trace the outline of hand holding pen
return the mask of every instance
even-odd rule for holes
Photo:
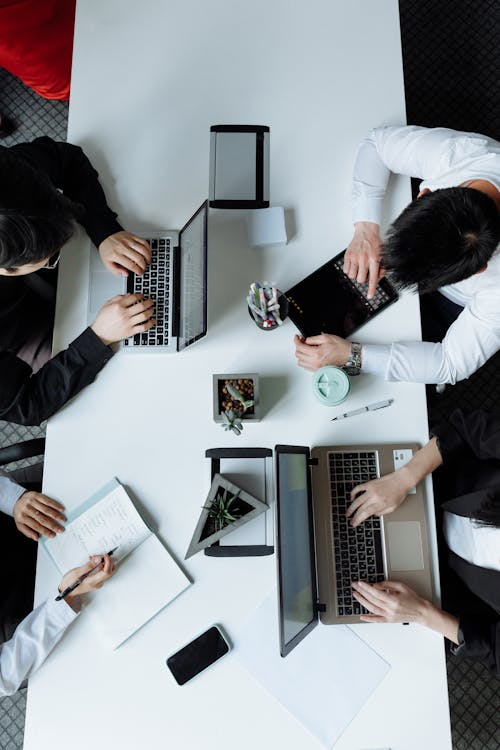
[[[112,576],[115,570],[115,566],[111,559],[111,557],[118,548],[116,547],[105,555],[89,556],[89,562],[82,566],[73,569],[67,572],[61,581],[59,588],[59,594],[56,598],[56,602],[71,596],[76,596],[100,588],[108,578]]]

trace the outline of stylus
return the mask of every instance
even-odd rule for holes
[[[355,416],[364,413],[368,411],[372,411],[388,407],[393,403],[394,399],[390,399],[388,400],[382,401],[371,404],[352,411],[341,414],[337,416],[330,420],[331,421],[340,420],[349,417]]]

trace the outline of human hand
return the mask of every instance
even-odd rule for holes
[[[90,556],[86,564],[73,569],[67,572],[63,577],[58,587],[59,594],[73,584],[82,576],[90,571],[98,565],[98,569],[91,575],[85,578],[80,585],[65,597],[65,601],[75,609],[78,609],[80,595],[99,589],[112,576],[115,571],[115,565],[108,554]]]
[[[351,346],[350,342],[335,335],[323,333],[319,335],[309,337],[304,339],[295,334],[294,341],[296,349],[295,354],[299,365],[305,369],[313,371],[325,365],[343,365],[348,359],[350,354]]]
[[[411,588],[400,582],[386,581],[370,584],[363,581],[352,582],[353,594],[356,600],[372,614],[359,615],[361,620],[367,622],[378,622],[382,623],[393,622],[416,622],[430,627],[431,613],[434,608],[432,604],[418,595]]]
[[[346,513],[347,518],[353,516],[351,523],[353,527],[357,526],[373,515],[381,516],[390,513],[402,504],[412,486],[412,482],[403,468],[382,477],[356,486],[350,491],[351,503]]]
[[[105,267],[116,275],[127,276],[129,271],[142,276],[151,260],[151,248],[146,240],[126,231],[121,231],[107,237],[99,246],[99,253]]]
[[[354,236],[345,253],[343,270],[351,279],[355,279],[359,284],[368,281],[367,299],[374,297],[378,280],[383,276],[383,271],[380,270],[381,242],[379,225],[372,222],[356,222]]]
[[[63,514],[64,506],[40,493],[32,491],[27,491],[20,496],[14,505],[13,514],[14,520],[19,531],[29,538],[37,541],[42,534],[52,538],[58,533],[63,533],[66,529],[59,523],[67,520]]]
[[[125,294],[116,296],[104,304],[91,327],[104,344],[114,343],[138,333],[143,333],[155,325],[153,305],[152,300],[146,298],[141,294]]]

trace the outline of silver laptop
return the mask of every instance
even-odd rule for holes
[[[358,484],[387,474],[404,465],[418,449],[417,445],[396,444],[380,446],[333,446],[310,448],[299,446],[276,445],[277,547],[280,634],[281,656],[286,656],[316,625],[319,618],[323,624],[360,623],[360,615],[367,612],[352,596],[352,581],[363,580],[373,583],[387,579],[402,581],[426,598],[432,598],[431,570],[428,544],[423,490],[421,485],[413,489],[404,502],[395,512],[383,517],[372,517],[356,528],[352,527],[345,515],[350,502],[350,492]]]
[[[139,333],[122,342],[120,346],[126,351],[137,352],[176,352],[182,350],[207,333],[207,230],[208,202],[204,202],[183,228],[179,231],[168,230],[155,237],[147,238],[152,251],[152,261],[142,276],[131,273],[126,277],[115,276],[105,269],[97,253],[90,253],[88,310],[87,321],[92,323],[103,304],[115,295],[128,292],[141,293],[154,301],[155,326],[145,333]]]

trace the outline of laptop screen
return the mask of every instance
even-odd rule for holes
[[[206,201],[180,232],[180,271],[179,288],[180,295],[178,350],[183,349],[207,333],[207,227],[208,205]]]
[[[286,656],[310,631],[317,623],[317,598],[312,501],[308,466],[309,448],[295,446],[276,446],[278,578],[280,639],[281,656]]]

